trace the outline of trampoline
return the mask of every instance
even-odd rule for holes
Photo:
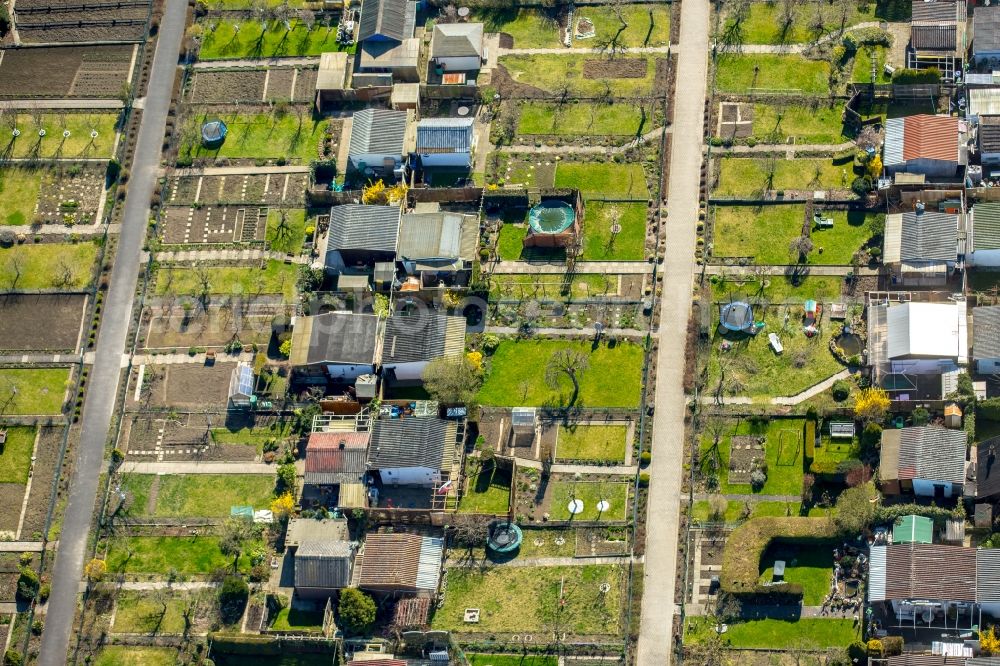
[[[539,203],[530,210],[528,216],[528,222],[532,232],[543,234],[559,234],[572,226],[575,220],[575,211],[571,206],[561,201],[552,200]]]
[[[225,123],[221,119],[204,123],[201,129],[201,135],[203,144],[207,146],[217,146],[223,143],[227,135],[228,129]]]
[[[752,307],[749,303],[742,301],[733,301],[722,306],[720,316],[720,323],[722,327],[730,331],[748,332],[754,327],[753,311]]]
[[[497,553],[510,553],[516,551],[520,547],[523,538],[523,534],[520,528],[515,524],[505,521],[499,521],[491,525],[487,544],[489,549]]]

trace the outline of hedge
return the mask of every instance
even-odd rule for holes
[[[815,457],[816,422],[812,419],[806,419],[804,426],[804,439],[805,441],[804,456],[807,466]]]
[[[892,76],[892,83],[899,85],[928,84],[936,84],[940,83],[941,79],[940,71],[935,68],[930,68],[921,70],[913,69],[897,69]]]
[[[777,601],[776,597],[802,597],[801,586],[793,584],[764,586],[758,584],[760,561],[765,551],[772,542],[779,541],[814,545],[831,540],[836,536],[836,529],[832,522],[825,518],[791,517],[758,517],[743,523],[727,538],[720,578],[720,584],[723,591],[740,596],[743,601],[749,596],[767,597],[772,603]]]
[[[1000,398],[991,398],[982,400],[977,403],[977,411],[980,418],[993,421],[1000,421]]]
[[[338,643],[337,639],[328,639],[321,637],[299,637],[293,640],[278,638],[232,634],[209,633],[209,642],[212,647],[212,654],[219,654],[276,656],[288,653],[304,654],[309,653],[328,654],[332,656],[339,656]]]
[[[961,505],[951,510],[931,505],[909,504],[899,504],[886,506],[879,505],[874,512],[873,524],[882,524],[886,523],[893,524],[903,516],[914,515],[930,518],[934,521],[935,527],[942,528],[948,519],[955,518],[964,519],[965,513]]]

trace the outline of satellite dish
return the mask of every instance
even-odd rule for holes
[[[584,509],[584,502],[579,499],[572,499],[568,504],[567,508],[571,515],[576,515],[581,513]]]

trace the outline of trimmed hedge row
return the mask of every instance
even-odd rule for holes
[[[321,637],[307,637],[291,640],[280,638],[241,635],[233,634],[211,633],[209,639],[213,654],[219,653],[234,655],[259,655],[274,656],[290,653],[302,654],[311,653],[327,654],[333,657],[338,657],[339,664],[339,641],[335,639],[328,639]]]
[[[836,529],[832,522],[825,518],[791,517],[758,517],[743,523],[727,539],[720,576],[720,586],[723,591],[740,596],[744,601],[749,596],[765,597],[773,603],[781,603],[776,597],[794,597],[797,601],[802,595],[801,586],[794,584],[764,586],[758,584],[760,561],[768,546],[776,540],[804,544],[819,544],[835,537]]]

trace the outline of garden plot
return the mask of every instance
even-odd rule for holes
[[[5,426],[7,440],[0,454],[0,499],[7,509],[0,518],[0,534],[12,539],[17,537],[17,533],[20,522],[24,496],[38,436],[38,431],[35,427],[19,426]]]
[[[249,103],[260,103],[264,98],[264,86],[268,72],[264,69],[240,69],[238,70],[195,70],[188,93],[188,99],[194,104],[230,104],[238,102]]]
[[[643,203],[609,203],[597,201],[588,201],[585,206],[585,213],[583,225],[583,251],[582,260],[587,261],[628,260],[643,260],[645,252],[647,205]]]
[[[235,338],[245,345],[255,344],[266,347],[271,337],[274,318],[279,315],[290,316],[292,312],[290,307],[284,305],[252,302],[234,297],[231,301],[211,304],[208,309],[186,310],[182,307],[170,306],[167,302],[162,306],[147,309],[143,321],[146,325],[144,338],[139,343],[146,349],[168,350],[173,349],[185,350],[193,346],[212,348],[220,348],[228,344]]]
[[[723,19],[722,33],[731,37],[727,41],[735,43],[738,34],[740,44],[789,44],[810,42],[827,34],[862,23],[890,20],[895,21],[907,20],[909,16],[909,5],[897,2],[891,3],[883,2],[858,5],[851,3],[828,3],[811,0],[806,2],[789,4],[790,21],[785,23],[783,6],[778,3],[748,3],[745,18],[737,25],[732,9],[726,12]]]
[[[764,54],[742,55],[726,53],[720,55],[716,63],[716,88],[721,92],[732,93],[761,92],[793,92],[801,94],[824,94],[829,92],[829,63],[824,60],[811,60],[797,54]]]
[[[798,158],[790,160],[772,155],[755,158],[724,157],[719,162],[718,178],[713,195],[723,197],[759,197],[768,191],[786,191],[811,192],[817,190],[849,190],[853,177],[853,155],[831,158]]]
[[[149,11],[148,3],[126,3],[110,5],[63,4],[55,5],[48,1],[38,2],[20,2],[16,9],[16,20],[19,34],[23,43],[141,41],[144,37]]]
[[[630,426],[625,424],[606,424],[602,422],[598,424],[592,423],[560,424],[557,433],[556,456],[557,460],[614,462],[620,464],[624,462],[630,437]]]
[[[608,6],[592,6],[582,7],[576,12],[571,30],[576,35],[580,19],[586,19],[592,24],[593,36],[588,38],[575,38],[573,45],[578,48],[593,47],[606,42],[616,35],[619,45],[626,47],[640,47],[663,46],[669,43],[670,27],[670,7],[626,3],[621,5],[622,17],[627,25],[623,29],[613,9]],[[512,36],[514,48],[554,48],[563,46],[562,38],[568,17],[556,9],[519,9],[515,7],[499,7],[473,10],[474,20],[484,22],[486,32],[501,32]]]
[[[72,375],[71,370],[65,367],[35,367],[33,368],[0,368],[0,414],[9,415],[55,415],[60,414],[67,395],[69,383]]]
[[[48,47],[25,49],[12,49],[5,51],[0,62],[0,97],[16,99],[37,98],[117,98],[127,77],[135,49],[134,45],[93,45],[85,47]]]
[[[38,442],[34,452],[35,458],[31,473],[31,486],[22,524],[20,538],[25,539],[40,540],[45,529],[53,486],[52,482],[56,474],[64,437],[64,426],[41,426],[39,433]]]
[[[326,120],[312,117],[310,111],[302,105],[294,105],[288,110],[254,114],[236,113],[204,114],[186,119],[181,130],[181,144],[179,155],[185,158],[283,159],[289,162],[306,164],[320,156],[320,146],[327,136],[329,124]],[[214,148],[202,146],[200,128],[205,121],[221,119],[228,125],[228,134],[221,146]]]
[[[541,91],[548,95],[565,88],[570,96],[587,97],[608,94],[617,97],[627,97],[637,95],[647,95],[653,91],[655,81],[665,78],[666,61],[646,56],[622,56],[613,60],[581,58],[577,56],[557,54],[508,55],[499,57],[499,67],[493,75],[501,80],[509,79],[514,88],[527,87],[521,95],[515,90],[513,96],[536,96]]]
[[[251,174],[220,176],[176,176],[170,183],[168,204],[187,204],[272,203],[302,203],[308,182],[308,173],[288,173],[286,174]]]
[[[621,283],[627,276],[606,274],[540,275],[512,274],[495,274],[492,279],[490,295],[491,300],[522,301],[529,299],[545,301],[585,301],[589,299],[601,299],[616,300],[624,297]],[[585,269],[585,265],[581,265],[580,269]]]
[[[217,602],[210,590],[180,591],[173,590],[164,598],[161,593],[144,591],[124,591],[117,595],[111,631],[117,633],[154,635],[159,634],[181,634],[187,631],[206,632],[217,617]],[[139,664],[154,666],[161,662],[145,657]],[[163,664],[173,664],[173,651],[167,651]],[[185,621],[185,610],[193,610]]]
[[[175,648],[153,647],[139,647],[132,645],[128,646],[109,646],[102,648],[93,661],[94,666],[171,666],[177,663],[179,656],[179,649]]]
[[[132,496],[132,504],[129,512],[131,516],[149,516],[161,518],[221,518],[229,516],[232,508],[238,506],[251,506],[256,510],[268,508],[273,498],[274,480],[272,475],[260,474],[178,474],[166,475],[132,474],[124,477],[122,489]]]
[[[78,349],[79,337],[87,296],[83,294],[2,294],[0,298],[0,348],[9,351],[26,351],[71,352]]]
[[[187,296],[202,299],[202,295],[246,296],[254,299],[267,294],[282,294],[287,300],[293,297],[299,270],[297,265],[271,260],[264,260],[254,264],[232,264],[203,267],[180,264],[172,264],[158,267],[155,282],[155,294],[162,296]]]
[[[787,275],[774,275],[761,278],[750,275],[711,276],[712,298],[717,302],[745,298],[762,298],[770,303],[801,304],[806,300],[828,301],[840,299],[846,282],[840,277],[808,276],[795,276],[794,268],[790,268]]]
[[[150,403],[157,406],[194,409],[200,411],[214,407],[224,408],[227,404],[230,379],[235,363],[219,362],[211,366],[196,363],[161,365],[146,365],[145,372],[149,379],[144,379],[143,392],[151,392]]]
[[[8,115],[9,123],[20,133],[16,137],[9,131],[4,131],[4,137],[0,144],[0,155],[4,158],[53,159],[104,158],[111,157],[116,138],[118,114],[97,112],[61,113],[22,113]]]
[[[625,586],[625,568],[617,565],[587,565],[562,567],[533,567],[453,568],[446,571],[444,604],[434,614],[432,628],[438,630],[481,633],[554,632],[584,635],[618,635],[621,625],[622,591]],[[480,608],[480,621],[474,624],[465,623],[463,619],[467,608]]]
[[[94,165],[74,165],[68,168],[51,169],[45,172],[41,184],[34,221],[53,224],[95,224],[99,222],[96,216],[104,193],[105,176],[104,169]]]
[[[740,435],[731,437],[731,442],[728,469],[728,481],[732,484],[750,484],[752,472],[756,469],[764,459],[764,438],[760,436],[748,435]]]
[[[720,102],[719,108],[717,133],[720,138],[732,140],[746,138],[752,135],[754,119],[754,107],[750,104],[739,102]]]
[[[55,289],[67,290],[80,289],[92,283],[94,268],[98,247],[94,242],[74,243],[46,243],[16,246],[9,248],[0,248],[0,289],[12,290]]]
[[[200,60],[251,58],[266,58],[286,56],[306,56],[345,50],[344,46],[338,42],[336,26],[316,25],[309,27],[299,21],[271,21],[266,24],[253,20],[235,22],[224,20],[213,23],[205,30],[199,55]]]
[[[155,418],[151,416],[137,416],[128,421],[123,429],[124,449],[133,460],[163,459],[177,461],[185,460],[247,462],[257,460],[260,454],[260,447],[251,438],[221,441],[215,436],[222,426],[237,428],[253,418],[240,413],[210,413],[206,414],[184,414],[171,418]],[[136,405],[129,394],[130,407]],[[146,409],[149,404],[144,402],[140,407]]]
[[[803,441],[804,421],[800,419],[773,418],[769,420],[724,420],[709,422],[702,434],[699,464],[703,475],[718,478],[718,492],[725,494],[746,494],[752,492],[768,495],[801,495],[804,450]],[[759,468],[766,471],[766,481],[756,489],[751,487],[751,474],[760,462],[767,463]]]
[[[828,101],[817,99],[809,103],[785,104],[754,104],[751,117],[753,124],[753,135],[759,143],[780,144],[790,143],[799,144],[816,144],[835,145],[850,141],[851,137],[845,134],[845,127],[842,121],[843,107],[838,104],[832,104]]]
[[[171,206],[167,208],[164,223],[163,240],[164,244],[221,244],[262,242],[265,237],[268,213],[268,208],[254,205],[246,206],[218,206],[178,207]]]
[[[565,104],[556,104],[545,102],[522,102],[518,110],[518,135],[599,136],[634,137],[642,134],[650,129],[650,119],[644,115],[639,106],[625,103],[605,104],[584,102]]]
[[[109,572],[135,574],[165,574],[172,570],[184,575],[207,575],[219,569],[232,569],[234,560],[220,551],[220,539],[216,536],[145,536],[130,536],[122,534],[109,543],[100,544],[108,549],[106,559]],[[243,573],[249,573],[251,559],[245,554],[238,559],[238,570]],[[247,551],[261,544],[251,544]],[[190,530],[185,529],[183,533],[188,534]]]

